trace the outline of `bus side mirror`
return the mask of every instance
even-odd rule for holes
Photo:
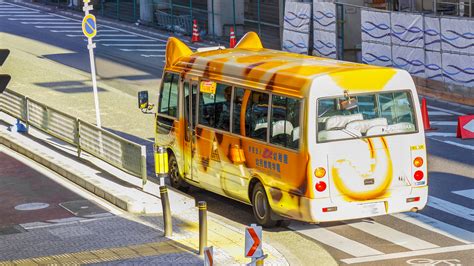
[[[151,110],[154,106],[153,104],[149,104],[148,93],[148,91],[141,91],[139,92],[138,93],[138,107],[141,111],[145,113]]]

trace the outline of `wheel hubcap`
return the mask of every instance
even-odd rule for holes
[[[178,175],[177,166],[175,161],[174,160],[171,164],[170,171],[170,176],[172,183],[176,185],[176,183],[177,185],[179,181],[178,179]]]
[[[256,192],[255,201],[255,208],[257,216],[261,219],[265,219],[264,218],[267,212],[267,205],[265,200],[265,196],[262,191],[258,191]]]

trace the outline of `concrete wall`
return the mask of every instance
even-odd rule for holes
[[[240,0],[208,0],[208,26],[209,34],[212,34],[213,32],[212,4],[214,4],[214,31],[217,36],[224,36],[223,29],[223,25],[230,25],[234,23],[233,3],[235,3],[235,24],[237,25],[239,24],[244,25],[244,1]]]

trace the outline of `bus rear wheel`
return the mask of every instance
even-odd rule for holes
[[[180,190],[185,192],[189,190],[189,186],[180,175],[178,164],[176,159],[174,155],[171,154],[169,157],[168,168],[169,166],[168,176],[169,174],[170,183],[172,187]]]
[[[254,188],[252,194],[252,203],[254,215],[257,221],[257,223],[265,227],[275,227],[278,221],[272,219],[272,211],[268,201],[264,187],[261,183],[257,183]]]

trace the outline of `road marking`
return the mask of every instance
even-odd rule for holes
[[[468,189],[466,190],[452,191],[452,193],[466,197],[470,199],[473,199],[474,201],[474,189]]]
[[[458,251],[463,251],[470,250],[474,249],[474,244],[470,244],[468,245],[462,245],[446,247],[434,248],[436,249],[422,250],[405,252],[401,252],[382,255],[365,257],[358,258],[342,259],[341,261],[348,264],[360,263],[394,259],[410,257],[425,255],[446,253]]]
[[[96,36],[101,37],[132,37],[136,38],[138,36],[126,34],[100,34],[100,33]]]
[[[443,142],[447,144],[448,144],[459,147],[471,150],[474,150],[474,146],[463,144],[458,143],[450,141],[441,141]]]
[[[100,45],[109,46],[115,46],[120,47],[118,46],[135,47],[164,47],[167,45],[165,44],[102,44]]]
[[[471,209],[442,199],[432,196],[428,196],[428,206],[456,216],[463,218],[470,221],[474,221],[474,209]]]
[[[448,126],[457,126],[457,121],[431,121],[431,125]]]
[[[425,132],[426,137],[456,137],[456,133],[446,132]]]
[[[37,28],[56,29],[75,29],[80,28],[80,25],[72,26],[72,25],[70,26],[34,26]]]
[[[324,244],[332,247],[339,250],[356,257],[379,255],[385,254],[384,253],[355,241],[351,240],[333,232],[315,225],[310,225],[297,224],[289,226],[289,228]]]
[[[121,51],[130,52],[165,52],[165,49],[120,49]]]
[[[59,21],[65,21],[65,19],[57,18],[8,18],[8,20],[21,21]]]
[[[28,15],[22,14],[15,14],[11,15],[1,15],[3,16],[18,17],[23,17],[34,18],[32,17],[36,18],[39,17],[37,18],[44,17],[52,17],[49,15],[40,15],[42,14],[36,15],[32,15],[26,14]]]
[[[20,22],[23,24],[44,25],[44,24],[51,25],[52,25],[51,28],[55,26],[53,25],[76,25],[80,26],[82,25],[78,23],[68,22]],[[44,27],[47,28],[47,26]]]
[[[463,229],[440,221],[425,215],[418,213],[400,213],[398,214],[391,214],[391,216],[410,223],[433,232],[440,234],[466,244],[474,243],[474,233]]]
[[[433,106],[428,106],[428,109],[432,109],[435,110],[440,111],[451,114],[456,115],[462,116],[466,114],[458,112],[457,112],[442,108]],[[428,113],[430,113],[429,111]]]
[[[97,39],[94,41],[99,42],[105,42],[109,41],[114,42],[152,42],[155,40],[138,39]]]
[[[1,11],[0,9],[0,14],[38,14],[41,12],[25,11]]]
[[[164,53],[163,55],[153,55],[141,54],[140,56],[148,58],[153,57],[165,57]]]
[[[378,238],[386,240],[395,244],[406,248],[410,250],[415,250],[435,248],[440,246],[433,244],[412,236],[373,221],[361,221],[363,222],[350,223],[346,223],[350,226],[357,229],[374,236]]]

